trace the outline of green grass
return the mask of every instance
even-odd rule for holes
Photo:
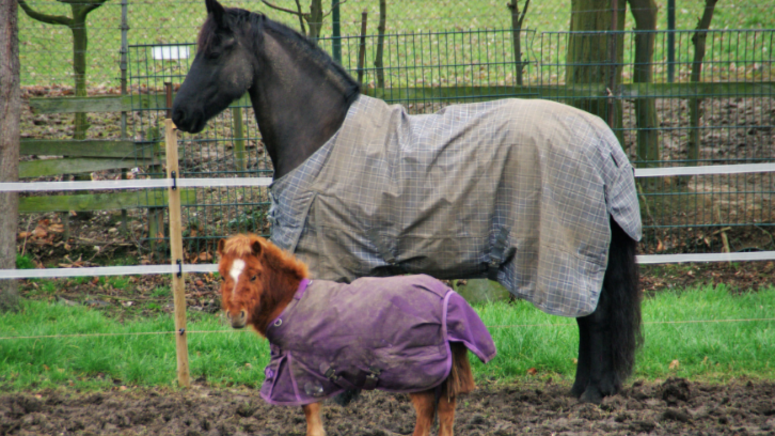
[[[107,317],[100,312],[83,307],[73,307],[36,301],[24,301],[22,312],[0,316],[0,336],[86,335],[81,337],[0,340],[0,389],[33,389],[60,386],[72,386],[83,389],[107,388],[118,384],[148,386],[173,384],[176,376],[176,360],[175,339],[172,334],[135,335],[144,332],[170,332],[175,329],[172,316],[160,315],[152,319],[134,320],[122,323]],[[263,369],[268,361],[268,349],[265,343],[251,334],[235,332],[221,324],[219,317],[191,313],[188,330],[227,330],[223,333],[189,334],[190,371],[194,379],[203,377],[216,384],[254,384],[263,379]],[[87,336],[96,334],[111,334],[116,336]]]
[[[775,321],[723,322],[722,320],[772,318],[775,311],[775,288],[764,291],[733,295],[724,286],[712,287],[708,286],[697,290],[661,292],[645,300],[643,307],[645,344],[638,354],[634,377],[653,380],[670,376],[678,376],[714,381],[723,381],[732,377],[775,378]],[[487,366],[476,361],[474,367],[477,375],[496,380],[525,375],[530,368],[536,368],[538,376],[553,377],[571,380],[575,372],[574,360],[577,356],[578,335],[574,320],[551,316],[534,309],[530,303],[519,302],[510,309],[498,303],[479,307],[478,311],[488,326],[501,325],[537,325],[517,328],[491,328],[490,331],[498,347],[499,356]],[[698,323],[669,323],[712,319],[716,322]],[[670,369],[670,365],[676,359],[679,364],[678,369]],[[547,328],[545,324],[572,324]]]
[[[0,340],[0,389],[35,389],[72,386],[81,389],[104,389],[115,385],[174,386],[176,375],[175,339],[171,334],[132,335],[141,332],[169,332],[175,328],[170,315],[119,322],[96,310],[25,300],[21,313],[0,315],[0,337],[23,336],[112,334],[116,336],[93,336]],[[775,379],[775,321],[719,322],[723,320],[769,318],[775,311],[775,288],[754,293],[732,294],[723,286],[679,292],[663,292],[646,299],[644,306],[645,345],[638,355],[634,378],[651,380],[674,376],[710,381],[723,381],[736,377]],[[569,381],[573,378],[578,338],[574,320],[546,315],[524,301],[513,304],[493,303],[476,307],[496,342],[499,354],[489,365],[483,365],[473,358],[477,379],[505,382],[529,378],[551,378]],[[189,316],[189,354],[192,379],[204,379],[217,385],[243,384],[257,387],[263,379],[263,369],[268,361],[268,345],[251,332],[231,331],[218,316],[192,312]],[[705,323],[664,323],[697,320],[718,321]],[[218,333],[194,333],[205,330],[226,330]],[[678,368],[669,368],[674,359],[680,363]],[[527,375],[531,367],[536,370],[536,375]]]

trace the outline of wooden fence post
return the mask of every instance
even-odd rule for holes
[[[172,265],[179,268],[177,273],[173,274],[172,281],[172,287],[174,298],[174,309],[177,363],[178,380],[180,387],[190,388],[190,379],[187,344],[186,319],[185,281],[182,271],[183,257],[180,190],[174,186],[168,189],[169,219],[169,229],[171,260]],[[166,156],[167,177],[176,180],[179,176],[177,140],[176,128],[171,119],[165,119],[165,134]]]
[[[233,132],[234,140],[234,155],[236,167],[238,171],[245,171],[247,167],[246,160],[246,149],[244,137],[242,107],[234,107],[232,110]]]

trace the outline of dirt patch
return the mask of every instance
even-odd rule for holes
[[[675,289],[679,290],[708,285],[716,286],[722,284],[728,287],[732,292],[739,293],[769,288],[775,285],[775,262],[771,261],[731,263],[726,262],[685,264],[677,265],[644,265],[640,267],[640,289],[647,293]]]
[[[736,381],[725,385],[710,385],[677,378],[657,383],[635,383],[619,395],[606,399],[601,406],[582,404],[567,396],[568,386],[551,382],[482,387],[459,402],[456,418],[457,433],[471,436],[524,434],[547,435],[647,434],[654,435],[775,435],[775,382]],[[305,420],[300,407],[273,407],[262,401],[256,391],[247,389],[217,389],[199,385],[187,391],[172,392],[162,389],[135,389],[82,394],[67,392],[53,392],[0,394],[0,435],[76,434],[91,435],[121,434],[126,435],[154,434],[161,435],[305,435]],[[380,392],[367,392],[358,400],[345,408],[329,402],[324,409],[324,424],[329,435],[411,435],[414,423],[414,412],[407,395],[391,395]]]

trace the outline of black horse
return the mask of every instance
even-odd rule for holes
[[[206,0],[208,16],[199,34],[197,53],[190,70],[174,101],[173,120],[180,130],[195,133],[201,131],[209,120],[247,92],[250,96],[263,142],[272,161],[275,179],[283,177],[302,165],[340,129],[351,106],[360,98],[359,84],[323,51],[297,32],[262,15],[239,9],[224,8],[215,0]],[[607,261],[597,306],[589,315],[577,317],[580,334],[579,353],[577,371],[571,394],[585,402],[599,403],[603,397],[617,393],[625,379],[631,374],[636,350],[642,341],[641,333],[640,295],[637,288],[638,270],[635,258],[637,242],[609,215],[610,242]]]

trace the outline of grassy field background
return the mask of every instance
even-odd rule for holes
[[[425,1],[388,0],[387,33],[465,31],[481,29],[506,29],[510,27],[510,13],[502,0]],[[69,29],[33,21],[20,9],[19,14],[22,85],[27,86],[72,85],[72,40]],[[203,1],[129,1],[128,7],[128,44],[192,43],[195,39],[198,29],[205,17]],[[89,31],[88,80],[96,89],[119,86],[121,6],[119,1],[113,0],[90,14],[88,19]],[[748,2],[718,2],[711,29],[775,29],[775,15],[768,0],[753,0]],[[524,26],[532,32],[567,31],[570,16],[570,2],[566,0],[531,2]],[[378,0],[350,0],[341,6],[342,35],[358,35],[360,27],[361,12],[367,9],[369,21],[368,34],[375,34],[378,12]],[[704,1],[680,2],[676,12],[677,30],[693,30],[701,14]],[[298,19],[288,14],[272,10],[258,0],[229,0],[225,5],[263,12],[272,18],[298,28]],[[33,0],[28,2],[35,10],[58,15],[69,15],[69,6],[53,0]],[[666,28],[666,1],[660,0],[658,31]],[[686,37],[684,43],[679,43],[679,56],[689,59],[691,46]],[[295,9],[295,0],[274,0],[275,5]],[[326,19],[323,37],[331,35],[331,16]],[[546,50],[563,53],[563,46],[549,45]],[[625,28],[632,29],[634,21],[628,12]],[[738,50],[731,41],[723,50]],[[463,45],[453,49],[465,50],[467,46]],[[323,43],[325,49],[330,49],[330,43]],[[535,39],[537,34],[531,34],[527,39]]]
[[[21,313],[0,315],[0,390],[24,390],[60,387],[83,389],[103,389],[118,386],[176,386],[176,368],[174,325],[171,314],[119,320],[98,310],[80,306],[75,307],[38,300],[25,300]],[[656,380],[671,376],[690,377],[696,380],[723,382],[732,378],[775,379],[775,323],[771,320],[775,309],[775,288],[745,293],[732,292],[723,285],[696,289],[658,292],[645,299],[643,308],[645,345],[638,354],[634,379]],[[513,303],[491,303],[474,306],[491,332],[498,349],[498,356],[486,366],[473,357],[475,374],[481,380],[508,382],[526,378],[571,381],[575,373],[578,338],[575,320],[543,314],[524,301]],[[222,386],[239,385],[259,386],[263,379],[263,370],[268,361],[268,344],[250,331],[234,331],[224,324],[220,314],[189,312],[188,343],[192,379]]]

